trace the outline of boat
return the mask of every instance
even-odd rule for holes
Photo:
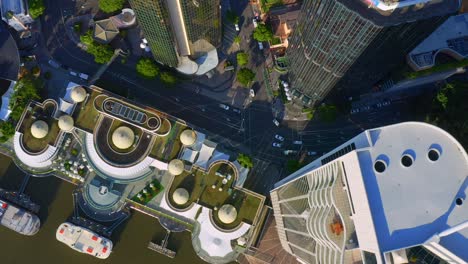
[[[72,224],[68,222],[65,222],[60,225],[56,232],[56,239],[61,242],[67,245],[73,249],[79,252],[94,256],[101,259],[105,259],[108,258],[111,252],[113,245],[112,241],[93,232],[85,228],[78,226]]]
[[[39,231],[40,225],[40,219],[36,215],[29,212],[12,204],[0,199],[0,224],[8,228],[21,234],[30,236],[34,235]]]

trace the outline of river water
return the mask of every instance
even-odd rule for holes
[[[176,257],[171,259],[148,249],[147,245],[149,241],[159,242],[164,236],[165,231],[156,219],[134,211],[130,218],[114,231],[113,237],[114,247],[112,254],[107,260],[101,260],[75,251],[56,240],[55,235],[57,227],[73,214],[72,192],[75,186],[67,182],[62,181],[54,177],[40,178],[31,178],[25,192],[33,201],[41,205],[40,216],[42,224],[41,230],[35,236],[29,237],[18,234],[0,225],[0,264],[21,264],[25,263],[38,264],[77,264],[110,263],[114,264],[153,263],[188,263],[192,264],[205,263],[197,256],[192,247],[190,232],[172,233],[170,239],[168,247],[177,251]],[[17,191],[21,185],[24,175],[9,158],[0,154],[0,188]]]

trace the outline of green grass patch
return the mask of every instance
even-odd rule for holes
[[[464,59],[460,61],[451,62],[433,66],[433,67],[420,71],[413,72],[409,72],[405,73],[405,77],[410,79],[414,79],[420,77],[426,76],[431,74],[450,70],[461,67],[465,67],[468,66],[468,59]]]
[[[149,202],[163,190],[164,188],[160,183],[158,180],[154,179],[154,180],[138,193],[130,200],[132,200],[138,203],[145,205]],[[146,190],[146,193],[143,191]]]

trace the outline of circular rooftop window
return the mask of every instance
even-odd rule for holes
[[[459,197],[459,198],[456,199],[456,204],[457,206],[461,206],[463,203],[463,199]]]
[[[383,160],[377,160],[374,164],[374,170],[379,173],[383,173],[386,169],[387,165],[386,164]]]
[[[438,160],[440,156],[440,152],[438,150],[434,149],[430,149],[427,154],[429,159],[430,160],[434,162]]]
[[[403,157],[401,159],[401,164],[405,167],[410,167],[413,163],[413,158],[409,155],[403,155]]]

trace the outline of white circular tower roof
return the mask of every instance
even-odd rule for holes
[[[224,204],[218,211],[218,216],[221,222],[226,223],[224,224],[229,224],[235,221],[237,217],[237,211],[235,207],[229,204]]]
[[[125,126],[121,126],[114,131],[112,137],[112,141],[115,146],[120,149],[128,149],[133,144],[134,140],[134,133],[130,128]]]
[[[184,170],[184,163],[183,161],[178,159],[173,159],[175,160],[171,160],[168,165],[168,169],[169,173],[175,176],[182,174],[182,173]]]
[[[186,129],[188,130],[183,131],[180,136],[180,140],[183,145],[188,146],[192,145],[195,143],[197,136],[196,132],[190,129]]]
[[[174,202],[179,205],[182,205],[188,202],[189,198],[189,194],[187,190],[183,188],[179,188],[175,190],[172,197]]]
[[[86,91],[83,87],[79,86],[77,86],[72,89],[70,97],[75,103],[79,103],[84,101],[86,97]]]
[[[74,125],[74,121],[72,117],[68,115],[61,115],[58,121],[58,125],[61,130],[68,132],[72,130]]]
[[[41,120],[38,120],[33,123],[31,127],[31,132],[32,136],[38,139],[42,139],[43,138],[48,134],[49,128],[46,122]]]

